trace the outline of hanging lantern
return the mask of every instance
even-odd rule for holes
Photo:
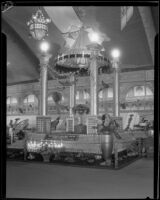
[[[47,24],[51,22],[51,19],[44,18],[44,16],[41,10],[39,8],[35,15],[32,15],[31,20],[27,22],[27,24],[29,27],[30,33],[33,38],[37,40],[41,40],[46,36],[48,35],[48,28]]]

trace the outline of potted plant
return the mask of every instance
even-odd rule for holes
[[[43,157],[43,161],[46,162],[50,162],[50,157],[53,151],[52,150],[49,146],[48,148],[48,144],[44,144],[41,148],[39,152],[42,156]]]

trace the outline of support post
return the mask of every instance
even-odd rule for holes
[[[72,108],[75,106],[75,93],[76,89],[75,80],[75,75],[71,75],[70,80],[71,83],[73,83],[70,87],[70,110],[69,108],[70,117],[73,116]]]
[[[113,61],[114,75],[114,85],[113,83],[114,87],[114,97],[113,95],[114,99],[113,97],[114,102],[113,107],[114,105],[113,109],[114,113],[114,117],[119,117],[119,70],[118,61]]]
[[[97,87],[98,83],[98,72],[97,61],[96,56],[93,56],[93,58],[91,58],[90,69],[90,95],[91,95],[90,99],[91,103],[91,107],[90,112],[92,116],[97,116],[98,112],[98,104],[97,89],[98,85]]]
[[[27,137],[28,139],[27,134],[25,131],[24,145],[24,161],[28,160],[27,159]]]
[[[140,139],[137,139],[138,145],[138,154],[141,158],[142,154],[142,138],[138,138]]]
[[[48,66],[49,60],[51,56],[50,54],[44,54],[40,56],[40,64],[41,68],[40,77],[40,115],[45,116],[47,115],[47,90],[48,82],[47,78],[48,72]]]
[[[114,167],[117,168],[118,168],[118,157],[117,144],[118,143],[114,142]]]
[[[40,64],[41,68],[40,77],[40,101],[39,112],[40,116],[37,117],[37,131],[38,133],[42,133],[49,134],[51,129],[51,117],[47,117],[47,98],[48,80],[47,78],[48,74],[48,66],[49,60],[51,56],[50,54],[45,53],[40,56]]]

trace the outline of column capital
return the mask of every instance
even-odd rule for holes
[[[47,67],[47,66],[49,62],[49,59],[53,56],[50,54],[41,54],[39,57],[40,62],[40,66],[43,67]]]
[[[91,72],[91,64],[92,66],[94,62],[96,65],[97,71],[98,69],[101,65],[100,61],[96,58],[98,58],[98,55],[92,55],[94,56],[90,58],[90,60],[89,64],[90,62],[89,69]]]
[[[119,71],[120,69],[119,64],[119,60],[113,60],[111,62],[112,64],[112,68],[116,70],[114,71]]]
[[[93,60],[97,60],[98,62],[99,50],[95,49],[94,48],[91,52],[90,59]]]

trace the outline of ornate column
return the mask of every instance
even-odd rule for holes
[[[97,63],[96,56],[94,56],[91,58],[90,69],[90,95],[91,95],[90,99],[91,103],[90,106],[91,104],[90,114],[96,116],[97,116],[98,112],[98,102],[97,91],[98,75]]]
[[[91,55],[90,68],[90,96],[91,94],[90,99],[90,106],[91,104],[90,110],[90,114],[93,116],[97,116],[98,112],[98,98],[97,94],[98,88],[98,64],[97,57],[99,50],[99,46],[96,44],[92,44],[91,46],[90,44],[90,49],[92,53]]]
[[[114,90],[113,101],[114,101],[113,106],[114,117],[119,117],[119,94],[120,96],[119,89],[120,91],[119,87],[120,89],[119,84],[119,69],[118,60],[113,60],[112,67],[113,65],[114,71],[114,82],[113,87],[114,85],[113,92]]]
[[[73,116],[72,108],[75,106],[75,94],[76,90],[75,79],[75,75],[71,75],[70,80],[71,84],[70,89],[70,111],[69,109],[70,116]]]
[[[22,95],[21,94],[18,98],[18,109],[19,107],[18,113],[24,114],[23,111],[23,100],[24,100]]]
[[[51,56],[50,54],[42,54],[40,57],[40,64],[41,68],[40,71],[41,69],[40,76],[40,115],[45,116],[47,115],[47,91],[48,79],[47,81],[48,68],[49,58],[50,60]]]

